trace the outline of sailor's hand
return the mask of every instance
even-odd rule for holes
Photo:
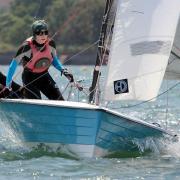
[[[4,89],[4,91],[8,91],[11,92],[12,90],[12,88],[10,87],[5,86]]]
[[[62,72],[62,73],[70,82],[74,82],[74,79],[72,74],[67,71],[67,69],[63,69]]]
[[[17,92],[18,92],[22,95],[24,95],[25,91],[25,86],[24,88],[23,86],[19,88]]]
[[[1,89],[0,94],[0,98],[5,98],[9,96],[12,90],[10,89],[12,88],[4,87],[5,88]]]
[[[83,87],[78,83],[76,81],[75,86],[79,91],[83,91]]]
[[[71,87],[75,87],[76,88],[80,91],[83,91],[83,87],[77,82],[73,81],[75,82],[72,82],[70,83]]]

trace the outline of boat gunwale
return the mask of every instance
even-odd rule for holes
[[[7,103],[11,102],[12,103],[16,103],[27,104],[45,106],[62,107],[78,109],[78,108],[83,109],[100,111],[108,113],[116,116],[122,118],[124,118],[129,121],[139,124],[161,131],[161,132],[174,137],[178,135],[172,133],[169,131],[155,125],[144,121],[136,118],[132,118],[122,114],[119,112],[108,109],[104,107],[91,104],[81,102],[65,101],[49,100],[45,100],[27,99],[2,99],[4,98],[0,99],[0,103],[4,103],[3,102]]]

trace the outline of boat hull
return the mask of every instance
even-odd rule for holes
[[[138,151],[142,149],[139,144],[161,138],[165,135],[170,135],[169,133],[160,128],[145,122],[131,119],[118,113],[96,106],[90,105],[82,103],[42,100],[1,100],[0,106],[1,120],[8,124],[12,130],[21,141],[29,147],[33,148],[38,146],[39,144],[51,147],[51,150],[59,151],[63,151],[77,157],[97,157],[106,156],[113,153],[120,152],[120,153],[129,152],[129,153]]]

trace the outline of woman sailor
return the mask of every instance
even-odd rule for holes
[[[48,37],[48,27],[47,23],[43,20],[37,20],[32,24],[32,28],[33,36],[27,39],[22,45],[17,52],[15,57],[10,64],[7,76],[6,83],[6,87],[10,88],[11,86],[12,78],[19,63],[22,62],[24,69],[23,68],[22,78],[23,84],[25,88],[24,94],[25,98],[32,99],[41,99],[41,91],[48,99],[57,100],[64,100],[64,99],[60,91],[55,82],[49,73],[48,70],[51,64],[63,74],[67,77],[70,82],[74,82],[73,75],[68,72],[62,65],[57,55],[56,50],[56,46],[54,41]]]

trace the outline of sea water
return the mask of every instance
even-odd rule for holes
[[[54,180],[59,179],[69,180],[73,179],[82,180],[116,180],[145,179],[160,180],[164,179],[169,180],[180,179],[180,142],[166,143],[165,141],[163,145],[163,151],[153,151],[153,153],[143,156],[135,157],[117,158],[97,158],[73,159],[60,154],[47,153],[41,151],[31,152],[27,152],[26,149],[16,137],[14,133],[5,122],[0,121],[0,180],[9,179],[7,180],[36,179],[50,179]],[[162,85],[160,92],[161,95],[157,97],[155,101],[140,104],[136,102],[126,103],[128,102],[110,103],[108,106],[127,115],[147,121],[157,123],[164,128],[180,136],[180,88],[179,81],[175,80],[165,80]],[[88,93],[88,88],[92,79],[93,66],[66,66],[73,74],[76,80],[80,80],[82,84],[85,88],[85,92],[80,93],[75,89],[68,86],[68,82],[59,72],[52,68],[51,67],[50,72],[63,93],[64,97],[74,101],[79,101],[86,102],[88,99],[87,95]],[[21,79],[22,68],[18,68],[16,78],[15,76],[15,81],[22,84]],[[5,73],[7,72],[7,66],[1,66],[1,71]],[[101,82],[103,85],[104,78],[102,75]],[[105,66],[101,69],[105,72]],[[154,146],[150,142],[148,146]],[[172,89],[168,91],[167,89]]]

